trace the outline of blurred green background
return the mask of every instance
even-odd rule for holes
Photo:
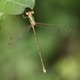
[[[4,15],[4,18],[0,20],[0,80],[80,80],[80,1],[78,0],[74,1],[76,0],[36,0],[36,3],[34,8],[35,14],[34,14],[36,22],[38,22],[50,24],[63,24],[64,25],[48,26],[44,26],[40,25],[36,27],[36,31],[39,41],[43,58],[47,71],[47,72],[45,75],[42,71],[42,69],[38,52],[35,39],[33,33],[32,29],[28,30],[28,31],[26,30],[22,33],[18,34],[18,32],[22,30],[29,25],[29,21],[27,19],[23,19],[22,15],[15,16],[13,15]],[[13,41],[11,45],[9,47],[8,45],[10,37],[14,38],[13,39],[12,41]],[[64,27],[67,25],[68,25],[68,28]],[[17,36],[17,40],[16,38]]]

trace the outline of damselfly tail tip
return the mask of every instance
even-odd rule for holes
[[[43,72],[46,73],[46,69],[43,69]]]

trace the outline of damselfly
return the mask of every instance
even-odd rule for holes
[[[31,25],[31,26],[26,27],[24,30],[19,32],[20,33],[24,31],[25,29],[29,30],[31,27],[33,30],[33,32],[36,40],[38,51],[40,58],[42,66],[42,69],[44,73],[46,73],[46,69],[43,61],[42,54],[40,49],[40,45],[38,39],[35,29],[35,26],[39,25],[48,26],[54,26],[52,25],[56,26],[56,24],[51,24],[39,23],[35,22],[35,20],[33,16],[34,12],[34,11],[29,8],[26,8],[25,13],[24,11],[24,15],[28,18]],[[12,40],[14,38],[11,37],[10,39]],[[67,26],[63,26],[67,28],[69,27]],[[12,43],[7,44],[10,45]],[[17,37],[16,35],[15,40]],[[60,29],[59,32],[61,32]],[[58,24],[57,23],[57,25],[58,25]]]

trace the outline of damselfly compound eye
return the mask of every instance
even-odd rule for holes
[[[28,12],[33,11],[31,8],[27,7],[27,9],[26,7],[24,12]]]
[[[27,7],[27,9],[26,7],[22,15],[24,19],[25,18],[28,18],[29,13],[32,12],[30,13],[34,14],[34,12],[31,8]]]

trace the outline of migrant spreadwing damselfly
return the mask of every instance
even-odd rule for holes
[[[35,26],[40,25],[47,26],[51,26],[55,25],[54,26],[59,24],[51,24],[39,23],[35,22],[35,20],[33,16],[34,12],[34,11],[29,8],[25,8],[27,9],[25,10],[24,15],[28,18],[31,25],[22,30],[23,31],[18,32],[18,34],[22,32],[27,29],[28,31],[31,27],[32,28],[36,41],[39,55],[40,56],[40,60],[42,65],[42,69],[44,73],[46,73],[46,69],[44,63],[42,56],[42,55],[39,42],[38,39],[35,29]],[[16,39],[18,35],[17,34],[14,38]],[[8,44],[8,45],[12,45],[11,44],[13,41]],[[11,36],[10,40],[14,40],[13,39]],[[67,26],[63,26],[67,28],[69,27]],[[59,32],[61,32],[60,30]]]

